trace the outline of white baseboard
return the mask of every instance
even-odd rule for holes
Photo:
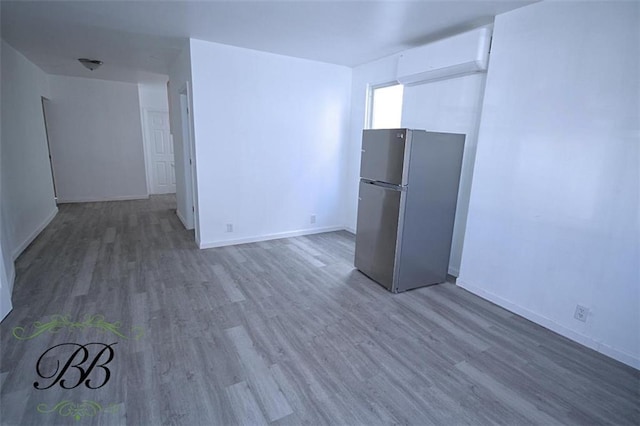
[[[449,267],[448,270],[448,274],[457,278],[459,275],[459,269],[457,268]]]
[[[193,229],[193,227],[189,228],[189,227],[186,220],[183,215],[182,215],[178,209],[176,209],[176,214],[179,219],[185,228],[185,229],[189,230]]]
[[[576,332],[552,320],[494,294],[486,291],[479,287],[459,279],[457,279],[457,285],[480,297],[498,305],[537,324],[580,344],[637,369],[640,369],[640,359],[632,355],[613,348],[590,337]]]
[[[0,322],[11,312],[13,308],[12,303],[12,296],[13,286],[15,279],[15,268],[12,261],[11,264],[11,270],[4,272],[8,272],[7,277],[7,286],[6,290],[2,288],[2,286],[0,283]],[[1,258],[0,261],[4,261]]]
[[[56,206],[52,211],[39,226],[38,225],[30,235],[20,244],[14,249],[12,253],[12,258],[14,262],[20,255],[35,239],[54,218],[58,212],[58,208]]]
[[[9,314],[13,308],[11,300],[11,290],[5,291],[0,287],[0,322],[4,320]]]
[[[332,232],[341,230],[345,230],[345,228],[341,226],[336,226],[332,227],[316,228],[295,231],[262,235],[243,238],[209,242],[199,242],[199,248],[203,249],[250,243],[278,239],[287,238],[306,235],[310,235],[319,233]]]
[[[356,232],[355,228],[347,227],[343,228],[345,231],[350,232],[350,233],[355,235],[356,233]]]
[[[9,287],[12,292],[13,289],[13,285],[15,281],[16,276],[16,272],[15,267],[16,266],[12,267],[8,278],[9,282]]]
[[[69,198],[63,198],[59,197],[57,201],[59,204],[72,203],[98,202],[118,201],[137,200],[148,199],[150,194],[145,194],[143,195],[117,196],[115,197],[91,197]]]
[[[177,208],[176,210],[176,214],[179,219],[185,228],[188,229],[187,222],[186,224],[186,220]]]
[[[14,263],[12,261],[11,263],[11,268],[9,272],[8,270],[8,277],[7,275],[9,293],[12,294],[16,276],[16,272]]]

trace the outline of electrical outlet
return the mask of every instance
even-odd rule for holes
[[[316,215],[314,214],[310,216],[310,223],[312,224],[316,223]]]
[[[588,314],[589,311],[587,307],[581,305],[577,305],[576,308],[574,315],[574,318],[580,321],[585,322],[586,322]]]
[[[233,224],[226,224],[226,232],[233,232]]]

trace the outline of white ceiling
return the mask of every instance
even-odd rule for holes
[[[189,38],[193,38],[348,66],[359,65],[458,32],[492,22],[495,15],[532,3],[532,0],[410,1],[267,1],[19,1],[1,0],[1,37],[47,73],[134,82],[166,81],[169,65]],[[76,59],[81,57],[103,60],[105,64],[95,72],[88,71]]]

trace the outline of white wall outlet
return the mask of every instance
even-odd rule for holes
[[[574,318],[580,321],[585,322],[587,321],[587,318],[589,310],[587,307],[581,305],[577,305],[576,308],[574,315]]]
[[[226,224],[226,232],[233,232],[233,224]]]
[[[316,223],[316,215],[314,214],[313,213],[310,217],[310,223],[312,224]]]

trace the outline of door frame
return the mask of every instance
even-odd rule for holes
[[[58,194],[56,184],[55,174],[53,161],[52,156],[50,138],[49,126],[47,118],[46,103],[52,102],[47,98],[41,95],[41,101],[43,117],[48,153],[53,188],[54,196],[54,200],[57,205],[58,198]]]
[[[193,113],[192,99],[189,81],[186,81],[178,90],[180,110],[180,121],[181,125],[180,129],[182,142],[184,179],[186,192],[185,196],[187,207],[191,206],[191,212],[187,211],[187,217],[185,218],[195,231],[195,241],[199,247],[200,241],[200,233],[198,217],[197,176],[197,171],[195,151],[195,144],[193,132]]]

